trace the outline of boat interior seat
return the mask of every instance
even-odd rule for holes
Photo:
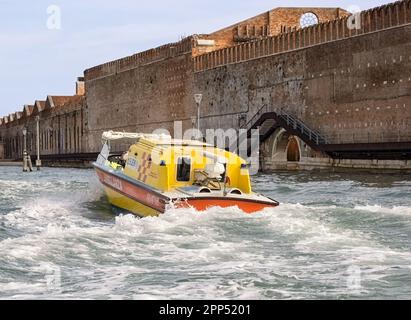
[[[190,194],[203,193],[212,193],[212,190],[209,188],[202,186],[188,186],[186,187],[181,187],[176,190],[178,190],[184,193]]]
[[[233,189],[229,189],[227,193],[229,194],[236,195],[242,195],[243,193],[242,191],[236,188],[231,188]]]

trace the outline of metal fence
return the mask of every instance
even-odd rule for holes
[[[390,143],[407,142],[411,142],[411,134],[404,134],[400,131],[382,131],[377,133],[373,132],[353,133],[341,133],[335,134],[323,135],[326,140],[328,144],[347,144],[370,143]]]

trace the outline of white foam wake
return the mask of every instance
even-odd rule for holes
[[[411,216],[411,207],[402,206],[384,207],[380,205],[369,205],[361,206],[357,205],[354,209],[356,210],[365,211],[386,215],[386,214],[390,215],[407,216]]]
[[[300,204],[286,204],[251,215],[247,215],[237,208],[212,208],[205,212],[198,212],[193,209],[171,209],[159,217],[140,219],[132,215],[121,215],[103,223],[91,220],[81,214],[84,209],[82,203],[98,194],[97,190],[91,194],[71,193],[71,197],[45,197],[35,201],[24,202],[20,208],[1,217],[2,222],[7,228],[19,231],[24,235],[0,241],[0,264],[9,270],[21,270],[8,278],[7,283],[0,283],[0,296],[34,298],[42,293],[45,297],[76,298],[142,298],[257,299],[270,298],[285,299],[310,297],[315,287],[317,298],[323,292],[332,296],[347,294],[347,270],[353,265],[361,268],[363,281],[382,281],[396,267],[401,268],[411,264],[411,253],[382,244],[370,234],[340,223],[333,217],[353,210],[334,206],[307,206]],[[44,261],[60,268],[66,293],[48,292],[44,287],[44,277],[32,278]],[[379,207],[374,209],[384,214],[387,208]],[[32,294],[22,291],[33,287]]]

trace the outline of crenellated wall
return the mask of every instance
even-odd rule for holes
[[[309,12],[315,15],[320,22],[333,20],[350,15],[345,10],[337,8],[310,8],[277,8],[235,24],[207,35],[201,35],[200,38],[214,41],[214,45],[208,46],[196,46],[193,50],[193,55],[195,56],[233,46],[239,43],[243,43],[278,35],[291,30],[300,28],[300,20],[302,15]]]
[[[195,57],[194,60],[194,71],[198,72],[229,64],[255,59],[285,52],[309,47],[328,42],[340,40],[403,25],[411,22],[411,0],[405,0],[366,11],[361,12],[359,16],[361,23],[359,28],[354,28],[355,21],[354,17],[347,16],[331,21],[323,22],[313,26],[301,29],[294,29],[274,36],[239,44],[234,46],[221,49]],[[350,24],[353,28],[348,28]]]
[[[90,68],[84,71],[85,81],[90,81],[95,79],[112,75],[145,65],[156,63],[161,61],[192,52],[193,44],[193,37],[188,37],[178,42],[169,44],[153,49],[138,53],[134,55],[116,60]]]

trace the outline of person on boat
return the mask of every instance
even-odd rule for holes
[[[127,152],[129,151],[127,151],[123,153],[121,157],[121,158],[124,162],[125,164],[127,162],[129,153]]]
[[[119,170],[123,168],[124,167],[120,164],[116,162],[110,162],[110,167],[114,169],[115,170]]]

